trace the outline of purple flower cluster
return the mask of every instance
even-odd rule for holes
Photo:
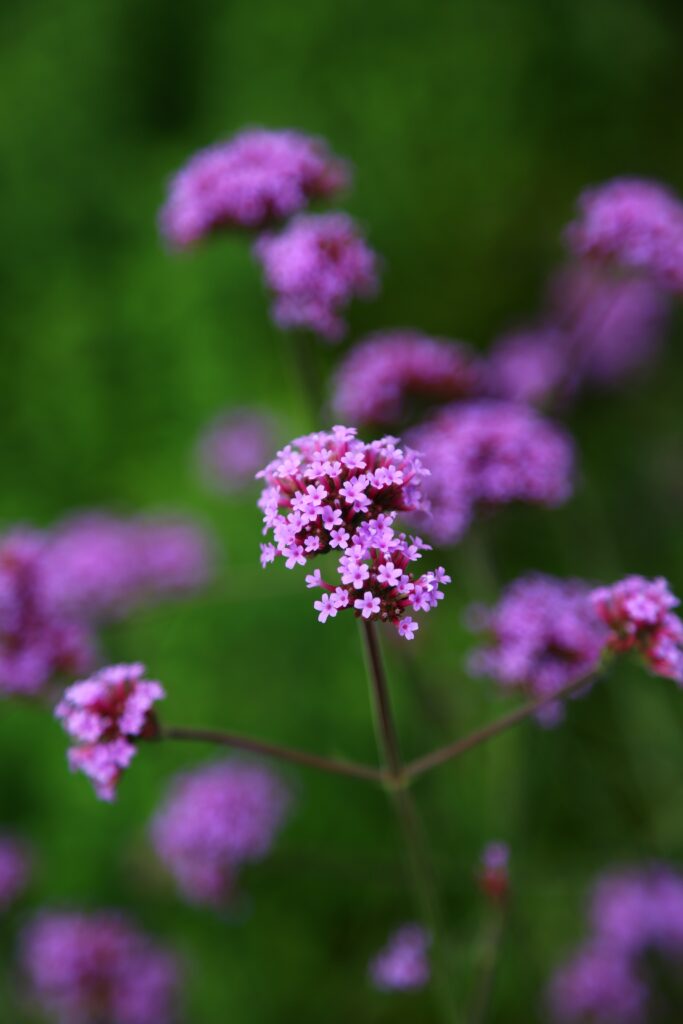
[[[243,865],[262,860],[269,852],[285,820],[290,804],[290,796],[282,780],[263,764],[230,759],[206,765],[176,778],[152,825],[152,839],[159,857],[167,866],[185,897],[195,903],[218,905],[228,902],[233,893],[238,872]]]
[[[262,467],[274,446],[275,426],[271,418],[258,410],[246,407],[232,409],[222,414],[213,422],[200,440],[198,455],[201,467],[207,479],[224,491],[233,492],[246,488],[253,483],[256,472]]]
[[[115,798],[116,787],[123,770],[128,767],[136,753],[135,738],[154,735],[155,725],[152,709],[154,703],[166,695],[159,682],[144,679],[144,665],[135,663],[111,666],[102,669],[89,679],[78,682],[67,688],[55,711],[56,715],[75,744],[68,752],[69,766],[74,771],[82,771],[92,782],[99,799],[110,801]]]
[[[478,881],[481,889],[490,901],[496,903],[501,903],[507,898],[509,889],[509,866],[510,852],[507,843],[495,841],[487,844],[482,852],[481,861],[478,873]]]
[[[607,632],[595,613],[590,600],[590,588],[581,581],[557,579],[539,574],[531,574],[515,580],[506,588],[497,605],[489,609],[478,608],[473,610],[470,624],[490,635],[490,643],[471,656],[470,667],[475,673],[490,676],[503,686],[523,690],[538,698],[549,696],[576,680],[588,675],[597,668],[607,640]],[[557,721],[562,709],[560,705],[552,704],[541,711],[543,722],[549,724]]]
[[[517,501],[552,507],[562,503],[571,495],[574,458],[572,442],[564,432],[527,406],[492,400],[481,400],[446,406],[425,423],[413,429],[407,436],[411,445],[421,452],[430,476],[425,480],[424,490],[431,507],[431,515],[425,526],[437,541],[444,543],[455,542],[463,536],[477,511]]]
[[[155,944],[123,917],[110,912],[90,913],[43,911],[26,926],[21,943],[21,962],[31,997],[40,1009],[60,1024],[169,1024],[176,1019],[179,969],[175,957]]]
[[[262,266],[267,287],[273,294],[273,317],[279,328],[286,329],[307,329],[331,342],[339,341],[345,333],[346,327],[342,314],[354,297],[370,297],[377,291],[378,281],[377,257],[364,240],[353,220],[344,213],[329,213],[318,215],[301,215],[292,220],[279,234],[267,233],[258,238],[254,246],[254,254]]]
[[[676,292],[683,290],[683,205],[677,196],[659,183],[633,178],[620,178],[587,190],[579,198],[577,219],[566,230],[566,240],[571,250],[577,255],[613,264],[630,272],[642,273],[655,281],[660,287]]]
[[[31,856],[25,843],[6,833],[0,833],[0,912],[7,910],[25,890],[29,881],[31,865]]]
[[[48,593],[55,604],[75,616],[89,620],[121,615],[137,605],[199,588],[210,579],[212,552],[208,536],[190,520],[157,516],[124,518],[102,513],[91,513],[70,518],[56,527],[49,536],[44,551],[44,569]]]
[[[390,936],[386,945],[371,961],[369,967],[369,975],[373,986],[382,991],[405,991],[421,989],[429,982],[431,972],[428,954],[430,942],[430,936],[422,926],[410,923],[398,929]]]
[[[379,332],[358,343],[341,363],[334,383],[333,408],[340,417],[355,424],[395,425],[406,417],[412,403],[431,404],[473,395],[479,379],[479,367],[473,352],[463,344],[435,338],[408,329]]]
[[[651,1019],[649,1012],[655,992],[649,985],[643,959],[646,954],[658,956],[671,963],[679,975],[683,962],[683,877],[665,865],[656,865],[641,869],[624,870],[608,874],[598,881],[593,893],[590,907],[591,933],[567,963],[558,969],[549,988],[549,1005],[554,1019],[565,1024],[580,1022],[595,1024],[642,1024]]]
[[[89,631],[67,614],[51,594],[44,561],[46,541],[37,533],[16,530],[0,539],[0,694],[34,696],[56,675],[87,670],[92,660],[92,645]]]
[[[485,378],[487,387],[491,394],[511,401],[537,405],[549,404],[556,396],[562,396],[568,390],[569,356],[566,334],[555,326],[543,325],[505,334],[494,343],[486,365]]]
[[[598,588],[590,596],[600,618],[609,629],[609,647],[617,653],[637,651],[653,673],[683,683],[683,620],[671,610],[679,605],[679,599],[672,593],[666,580],[660,577],[651,581],[639,575],[631,575],[611,586]]]
[[[288,217],[304,208],[310,200],[332,196],[347,185],[349,177],[348,167],[330,153],[324,141],[291,130],[277,131],[251,129],[242,132],[227,141],[213,145],[195,154],[170,182],[168,197],[160,216],[161,230],[172,245],[184,247],[196,242],[217,229],[232,228],[258,229]]]
[[[258,502],[264,514],[264,534],[272,532],[274,542],[261,545],[263,566],[281,556],[290,570],[328,552],[335,552],[340,583],[325,582],[319,569],[305,577],[309,588],[323,588],[324,594],[314,605],[321,623],[336,616],[339,610],[349,609],[365,619],[393,622],[400,635],[410,640],[418,627],[407,611],[430,611],[443,596],[440,586],[451,581],[442,568],[415,577],[408,568],[428,548],[420,539],[397,532],[393,526],[398,512],[415,512],[425,507],[420,486],[426,472],[417,454],[408,448],[400,448],[397,438],[387,437],[366,444],[357,438],[355,429],[336,425],[331,432],[318,432],[297,439],[278,453],[277,457],[259,475],[267,483]]]

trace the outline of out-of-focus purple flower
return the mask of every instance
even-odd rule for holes
[[[96,793],[100,799],[110,801],[115,798],[116,787],[123,770],[128,767],[136,752],[135,741],[138,737],[153,736],[156,731],[152,708],[155,702],[165,697],[165,692],[158,682],[144,679],[144,665],[136,663],[110,666],[101,670],[90,678],[68,687],[54,713],[76,744],[68,751],[69,765],[73,771],[82,771],[93,783]]]
[[[656,182],[632,178],[620,178],[587,190],[579,198],[577,219],[566,229],[566,240],[571,250],[577,255],[611,263],[626,270],[644,274],[666,289],[676,292],[683,290],[683,204],[673,192]]]
[[[549,987],[549,1003],[555,1019],[561,1022],[595,1021],[599,1024],[637,1024],[648,1021],[651,992],[642,963],[645,955],[655,955],[670,963],[678,973],[683,963],[683,877],[664,863],[609,872],[597,880],[591,896],[589,911],[591,930],[588,938],[569,961],[558,969]]]
[[[46,542],[40,534],[24,530],[16,530],[0,538],[0,694],[34,696],[56,675],[86,670],[92,662],[92,641],[89,633],[80,622],[65,613],[52,598],[47,585],[45,556]]]
[[[147,516],[125,518],[103,513],[90,513],[67,519],[53,530],[46,545],[44,558],[47,591],[55,604],[69,613],[88,620],[118,617],[139,604],[149,603],[204,586],[211,575],[212,547],[209,536],[193,522],[179,517]]]
[[[401,927],[390,936],[386,945],[369,964],[369,974],[372,984],[378,989],[384,991],[404,991],[420,989],[428,983],[430,976],[430,966],[428,954],[430,938],[426,930],[420,925],[411,923]]]
[[[571,345],[565,333],[556,327],[543,325],[513,332],[503,336],[494,343],[485,370],[485,381],[488,391],[494,396],[516,402],[522,402],[534,405],[545,405],[558,397],[563,397],[574,389],[575,381],[571,381],[570,354]]]
[[[337,570],[342,583],[325,582],[319,569],[305,577],[309,588],[321,588],[325,593],[314,604],[320,622],[336,617],[339,610],[350,609],[363,618],[391,622],[405,639],[410,640],[418,626],[406,613],[433,609],[443,596],[440,586],[451,581],[442,567],[415,577],[409,569],[411,563],[420,559],[427,546],[420,539],[397,532],[393,526],[398,512],[415,512],[425,507],[420,487],[425,470],[418,456],[409,448],[400,448],[398,439],[389,436],[366,444],[357,438],[355,429],[336,425],[331,432],[318,432],[296,439],[278,453],[276,459],[257,475],[266,482],[258,505],[264,513],[264,534],[272,533],[273,541],[262,545],[261,561],[264,566],[281,556],[290,570],[328,552],[337,551]]]
[[[20,960],[31,998],[40,1009],[60,1024],[170,1024],[177,1019],[179,966],[175,957],[155,944],[122,916],[112,912],[85,913],[42,911],[25,927],[20,944]]]
[[[424,520],[426,529],[441,543],[453,543],[463,536],[477,511],[513,502],[523,502],[550,507],[560,505],[570,496],[573,484],[574,452],[572,441],[564,431],[527,406],[492,400],[481,400],[447,406],[407,434],[408,442],[422,454],[429,475],[424,482],[424,493],[431,507],[431,515]]]
[[[303,209],[310,200],[332,196],[346,186],[350,177],[347,165],[332,154],[323,140],[289,130],[250,129],[196,153],[171,180],[167,200],[160,214],[160,227],[169,242],[176,247],[187,247],[217,229],[232,228],[260,229]]]
[[[378,288],[378,262],[375,254],[366,243],[353,220],[344,213],[329,213],[320,215],[301,215],[295,218],[278,234],[264,234],[255,243],[254,254],[262,266],[267,287],[273,294],[272,312],[275,323],[282,329],[308,329],[330,342],[340,341],[346,330],[343,312],[353,299],[371,297]]]
[[[198,452],[201,467],[207,479],[214,485],[225,491],[232,492],[241,490],[252,484],[256,473],[264,464],[274,447],[275,425],[271,417],[256,409],[245,407],[228,410],[213,421],[200,440]]]
[[[0,912],[7,910],[23,893],[29,882],[31,867],[31,855],[25,842],[5,833],[0,833]]]
[[[590,597],[599,617],[609,629],[609,647],[617,653],[637,651],[653,673],[683,683],[683,620],[672,611],[680,602],[670,589],[666,580],[661,577],[651,580],[638,575],[631,575],[612,585],[594,590]]]
[[[231,759],[203,766],[175,779],[152,824],[152,839],[158,855],[171,872],[184,896],[192,902],[217,905],[227,902],[233,894],[237,873],[242,865],[262,860],[269,853],[286,817],[290,804],[290,794],[279,776],[262,764]]]
[[[336,413],[346,421],[357,424],[396,425],[408,415],[412,403],[430,404],[473,395],[479,379],[479,366],[473,352],[462,343],[433,338],[418,332],[404,329],[379,332],[358,343],[340,364],[334,384],[333,407]]]
[[[576,680],[588,675],[596,669],[607,640],[607,632],[595,615],[590,600],[590,587],[579,580],[563,580],[539,574],[530,574],[514,581],[506,588],[497,604],[491,609],[475,608],[470,617],[471,626],[490,635],[490,644],[477,650],[470,660],[470,668],[477,674],[490,676],[503,686],[523,690],[538,698],[549,696]],[[562,709],[551,704],[549,716],[543,708],[542,721],[552,724]]]
[[[481,860],[478,872],[478,879],[481,889],[490,900],[496,903],[501,903],[507,898],[509,887],[509,864],[510,852],[507,844],[499,841],[494,841],[487,844],[482,852]]]

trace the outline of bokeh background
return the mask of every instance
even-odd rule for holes
[[[582,186],[624,172],[660,178],[683,190],[683,136],[681,129],[683,9],[677,0],[485,0],[479,3],[391,0],[361,3],[199,0],[181,6],[155,0],[27,0],[0,9],[0,188],[4,242],[0,250],[0,524],[48,524],[71,510],[99,506],[126,512],[175,508],[214,528],[222,548],[217,581],[204,596],[140,613],[105,635],[110,660],[142,659],[167,686],[166,718],[177,723],[222,725],[318,750],[372,760],[375,752],[358,641],[352,617],[318,627],[300,574],[258,569],[259,518],[251,495],[228,499],[207,493],[192,466],[192,447],[205,422],[226,405],[253,401],[278,413],[285,433],[310,427],[282,337],[270,325],[260,282],[244,241],[226,238],[179,257],[164,250],[154,224],[167,177],[192,150],[250,123],[294,127],[323,135],[358,168],[348,205],[386,261],[382,296],[353,310],[351,340],[368,329],[406,324],[487,346],[494,335],[535,311],[548,272],[560,256],[559,233]],[[242,900],[227,916],[185,907],[155,865],[146,840],[146,825],[171,771],[212,755],[199,747],[145,749],[112,808],[96,802],[86,781],[66,774],[64,737],[44,709],[0,704],[0,823],[28,835],[39,851],[39,871],[27,905],[122,906],[185,957],[188,1021],[210,1024],[431,1021],[429,996],[380,996],[366,984],[365,963],[393,926],[412,915],[390,813],[381,793],[353,782],[288,771],[299,804],[272,858],[246,875]],[[529,724],[422,781],[416,791],[425,812],[444,895],[443,909],[456,937],[461,990],[468,990],[483,911],[472,876],[481,847],[491,837],[511,842],[514,896],[490,1021],[544,1020],[538,999],[549,971],[583,930],[582,896],[592,876],[615,862],[657,857],[683,862],[683,699],[674,686],[621,666],[605,686],[572,708],[567,725],[549,733]],[[471,641],[462,624],[463,609],[527,568],[608,580],[628,571],[668,575],[676,591],[683,589],[682,328],[678,315],[660,363],[619,393],[585,399],[569,419],[581,450],[581,480],[575,499],[561,511],[506,510],[475,539],[488,546],[497,582],[476,572],[471,540],[447,555],[455,577],[450,594],[411,650],[434,694],[431,713],[400,650],[388,651],[405,750],[415,755],[507,707],[491,685],[468,679],[462,666]],[[13,937],[22,912],[1,927],[5,1007]]]

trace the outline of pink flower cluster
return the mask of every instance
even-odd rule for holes
[[[417,454],[408,448],[400,448],[397,438],[388,437],[368,443],[359,440],[354,429],[336,425],[331,432],[318,432],[297,439],[278,453],[277,458],[258,474],[267,483],[258,502],[264,514],[264,534],[272,532],[274,542],[261,545],[263,566],[281,556],[290,570],[328,552],[335,552],[340,583],[325,582],[319,569],[305,577],[309,588],[321,588],[325,593],[314,604],[320,622],[335,617],[340,610],[348,609],[364,619],[392,622],[404,638],[411,640],[418,626],[407,611],[430,611],[443,596],[440,586],[451,581],[442,568],[415,577],[408,569],[428,547],[418,537],[409,537],[393,528],[398,512],[414,512],[424,508],[420,485],[426,472]]]
[[[503,399],[535,405],[551,404],[552,400],[574,390],[571,380],[570,357],[566,334],[553,325],[541,325],[505,334],[494,343],[486,365],[485,376],[486,384],[490,393]]]
[[[620,178],[587,190],[579,199],[578,217],[566,230],[566,240],[572,251],[578,255],[611,263],[628,271],[642,273],[651,278],[663,288],[676,292],[683,290],[683,205],[677,196],[659,183],[633,178]]]
[[[236,492],[253,484],[255,474],[265,462],[274,445],[275,425],[270,417],[255,408],[244,407],[231,409],[220,415],[209,427],[200,440],[198,454],[201,467],[208,481],[226,492]]]
[[[336,413],[346,421],[358,424],[395,425],[410,414],[412,405],[436,403],[473,395],[479,379],[479,367],[473,352],[464,344],[433,338],[411,329],[379,332],[358,343],[340,364],[335,379],[332,405]]]
[[[656,956],[679,977],[683,961],[683,877],[665,864],[610,873],[600,879],[594,889],[590,904],[591,934],[568,962],[558,969],[549,988],[549,1005],[554,1019],[565,1024],[588,1021],[598,1024],[641,1024],[654,1018],[649,1015],[658,994],[649,985],[643,967],[643,956]]]
[[[217,229],[228,228],[260,229],[303,209],[310,200],[332,196],[347,185],[349,177],[348,166],[331,154],[324,141],[291,130],[277,131],[250,128],[226,141],[213,145],[195,154],[170,182],[167,201],[160,214],[161,230],[171,244],[178,247],[189,246]]]
[[[426,422],[407,433],[408,440],[422,455],[430,474],[423,487],[431,508],[431,516],[425,520],[425,527],[438,542],[447,543],[458,541],[469,527],[476,512],[516,501],[552,507],[563,503],[571,494],[574,463],[573,445],[567,434],[529,407],[495,400],[481,400],[446,406]]]
[[[31,857],[26,844],[12,836],[5,833],[0,833],[0,913],[6,910],[19,898],[26,888],[29,881],[31,865]]]
[[[652,672],[683,684],[683,620],[671,610],[681,603],[671,591],[666,580],[660,577],[651,581],[639,575],[631,575],[612,585],[594,590],[591,597],[595,609],[609,630],[609,647],[616,652],[636,651],[641,655]]]
[[[56,675],[86,670],[92,659],[92,644],[89,631],[65,612],[50,592],[49,582],[45,569],[45,541],[38,533],[16,530],[0,539],[0,694],[34,696]]]
[[[211,574],[212,546],[208,537],[198,526],[189,520],[159,516],[119,517],[105,513],[90,513],[71,518],[56,526],[47,537],[43,557],[47,591],[55,605],[82,619],[105,619],[123,614],[138,605],[196,589],[206,584]]]
[[[21,963],[31,997],[39,1009],[61,1024],[169,1024],[177,1019],[178,985],[179,968],[175,957],[155,944],[123,917],[111,912],[90,913],[42,911],[25,927],[21,943]]]
[[[490,842],[485,847],[482,853],[478,876],[479,886],[488,899],[494,903],[502,903],[507,899],[509,888],[509,862],[510,854],[509,847],[504,842]]]
[[[377,257],[364,240],[353,220],[344,213],[328,213],[319,215],[301,215],[294,219],[278,234],[263,234],[254,244],[254,253],[262,267],[266,284],[273,295],[273,317],[279,328],[286,329],[307,329],[331,342],[339,341],[345,333],[346,327],[342,314],[354,297],[369,298],[376,292],[378,285]]]
[[[72,771],[82,771],[92,782],[99,799],[110,801],[115,798],[117,784],[124,769],[128,767],[136,753],[135,740],[140,737],[153,736],[156,728],[152,710],[154,703],[166,695],[159,682],[144,679],[144,666],[138,663],[117,665],[104,668],[88,679],[78,682],[67,688],[55,711],[56,715],[75,744],[68,752],[69,765]]]
[[[369,964],[369,975],[373,986],[382,991],[405,991],[421,989],[428,984],[431,972],[428,954],[430,939],[428,932],[420,924],[405,924],[390,936],[386,945]]]
[[[597,668],[607,640],[607,632],[596,616],[590,600],[590,588],[581,581],[559,579],[539,574],[530,574],[514,581],[506,588],[497,605],[490,609],[476,608],[471,613],[471,626],[489,634],[491,643],[475,652],[470,661],[472,672],[492,677],[503,686],[523,690],[538,698],[549,696],[576,680],[589,675]],[[553,703],[540,711],[543,724],[554,724],[562,714],[562,707]]]
[[[158,855],[171,872],[184,896],[194,903],[218,905],[228,902],[233,895],[238,874],[243,865],[262,860],[269,852],[283,824],[290,806],[290,796],[284,784],[276,774],[265,766],[257,763],[230,759],[206,765],[176,778],[152,825],[152,839]]]

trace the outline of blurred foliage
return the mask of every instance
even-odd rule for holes
[[[154,226],[166,178],[192,150],[249,123],[297,127],[323,135],[358,167],[349,206],[386,260],[382,297],[354,311],[352,337],[375,327],[406,324],[487,345],[495,333],[534,312],[548,270],[560,259],[559,233],[582,186],[622,172],[655,176],[683,190],[683,136],[678,127],[683,81],[683,7],[675,0],[508,0],[347,3],[200,0],[178,5],[155,0],[28,0],[0,7],[0,176],[4,244],[0,250],[2,522],[49,523],[71,509],[100,505],[127,511],[170,506],[194,514],[217,530],[226,553],[219,582],[205,598],[143,613],[104,638],[110,659],[142,658],[167,685],[169,721],[220,724],[322,751],[374,758],[359,645],[350,616],[319,630],[299,574],[256,568],[259,522],[251,497],[228,501],[204,493],[191,466],[192,445],[203,424],[220,408],[237,401],[270,405],[294,430],[309,426],[283,340],[270,325],[259,280],[243,240],[221,239],[185,257],[165,253]],[[171,770],[212,753],[193,748],[143,750],[113,807],[97,805],[86,783],[63,770],[65,740],[44,710],[5,703],[0,708],[0,823],[29,834],[41,853],[32,903],[123,906],[181,951],[187,962],[189,1021],[239,1024],[430,1021],[429,997],[380,997],[367,986],[364,964],[391,927],[413,914],[383,794],[355,782],[291,772],[300,804],[275,856],[245,877],[245,895],[230,918],[183,907],[150,858],[144,828]],[[548,733],[528,724],[418,785],[458,950],[458,985],[465,999],[482,911],[471,877],[481,847],[492,836],[512,842],[515,894],[490,1021],[543,1020],[538,999],[545,977],[582,928],[582,895],[589,879],[612,862],[656,856],[683,861],[680,692],[621,666],[609,683],[571,708],[567,726]],[[586,400],[570,420],[582,450],[582,477],[576,500],[556,514],[512,509],[481,530],[499,584],[527,568],[608,579],[626,571],[663,572],[683,590],[681,329],[678,321],[660,365],[620,394]],[[447,556],[455,571],[452,592],[411,650],[415,665],[388,651],[405,750],[415,754],[486,719],[506,706],[490,686],[471,682],[461,669],[468,644],[461,617],[468,602],[491,594],[470,541]],[[417,666],[438,699],[438,714],[425,707],[413,676]],[[3,924],[5,949],[21,916]]]

